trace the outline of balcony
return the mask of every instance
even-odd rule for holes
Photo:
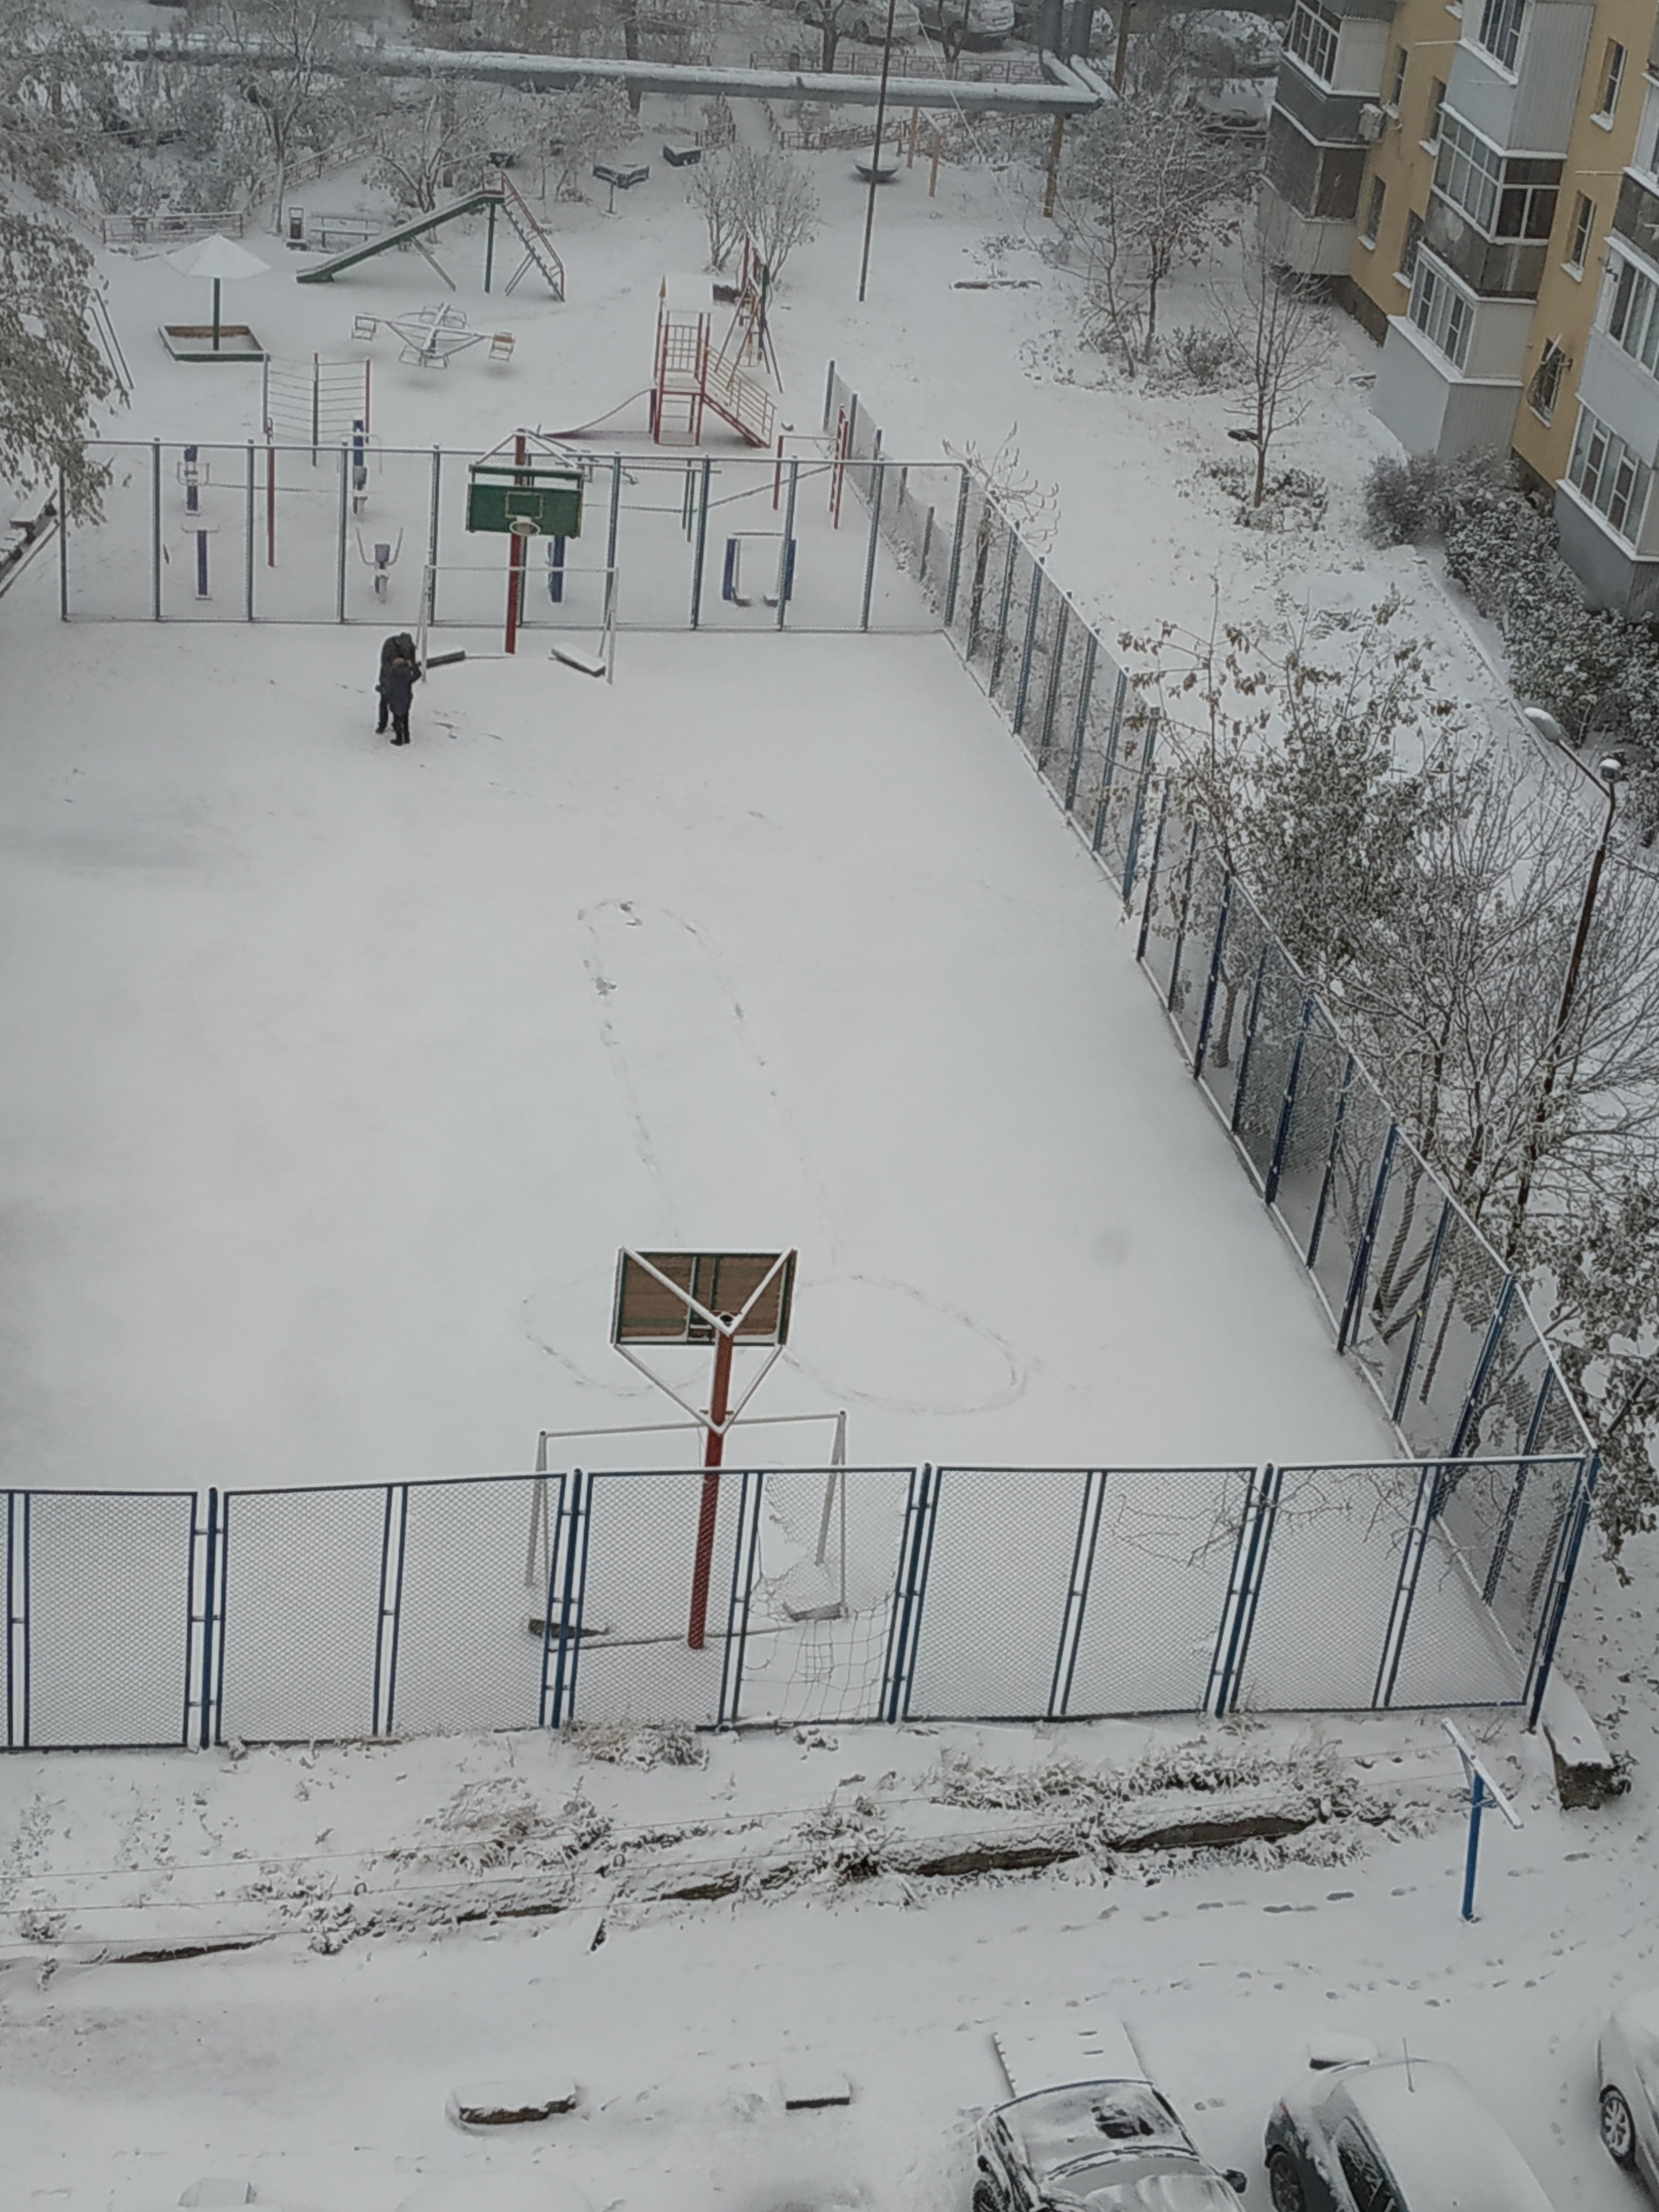
[[[1513,68],[1507,68],[1478,40],[1484,14],[1483,0],[1465,0],[1464,33],[1453,57],[1448,79],[1447,104],[1485,137],[1504,150],[1559,157],[1565,155],[1586,60],[1594,10],[1584,0],[1526,0]]]
[[[1628,170],[1622,179],[1611,228],[1614,235],[1626,240],[1649,260],[1659,265],[1659,194],[1650,183]]]
[[[1485,297],[1534,300],[1537,295],[1547,255],[1547,243],[1531,240],[1492,240],[1479,230],[1468,216],[1437,191],[1431,193],[1425,220],[1425,240],[1433,252],[1472,291]]]

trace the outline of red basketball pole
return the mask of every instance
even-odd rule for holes
[[[733,1338],[723,1325],[717,1332],[699,1521],[694,1565],[688,1644],[692,1650],[702,1650],[705,1645],[708,1604],[715,1537],[720,1468],[728,1405]]]

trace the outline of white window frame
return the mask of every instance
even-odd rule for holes
[[[1613,431],[1582,404],[1566,478],[1588,505],[1602,516],[1611,532],[1633,547],[1639,535],[1651,487],[1652,471]]]
[[[1426,247],[1419,246],[1407,317],[1422,336],[1462,374],[1467,362],[1474,311],[1474,301],[1458,287],[1447,270]]]
[[[1597,106],[1593,113],[1593,119],[1605,124],[1612,121],[1615,113],[1628,61],[1627,50],[1618,40],[1609,39],[1604,57]]]
[[[1333,83],[1342,20],[1319,0],[1296,0],[1285,35],[1285,49],[1318,82],[1328,88]]]
[[[1595,232],[1595,204],[1589,195],[1580,191],[1578,194],[1569,235],[1565,267],[1571,271],[1582,275],[1585,267]]]
[[[1503,69],[1512,74],[1515,70],[1527,0],[1485,0],[1474,43]]]

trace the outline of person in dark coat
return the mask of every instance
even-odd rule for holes
[[[412,639],[398,640],[399,652],[383,666],[380,688],[383,707],[389,714],[393,733],[392,741],[395,745],[410,744],[409,718],[414,684],[421,679]]]
[[[388,726],[389,712],[385,690],[385,681],[389,666],[396,659],[402,657],[414,663],[417,658],[415,641],[410,634],[404,633],[386,638],[380,651],[380,678],[377,683],[380,707],[376,734],[385,734]]]

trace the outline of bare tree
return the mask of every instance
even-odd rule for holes
[[[990,556],[999,528],[1016,527],[1026,544],[1039,554],[1050,545],[1058,520],[1059,486],[1045,486],[1024,467],[1017,441],[1018,424],[1014,424],[996,450],[988,454],[971,441],[960,450],[946,445],[949,456],[964,465],[977,491],[966,597],[969,640],[981,634]]]
[[[769,283],[776,284],[792,252],[817,235],[819,200],[807,173],[789,154],[777,149],[758,154],[741,144],[733,146],[726,158],[732,177],[738,226],[752,242],[765,267]]]
[[[107,45],[93,31],[42,0],[0,0],[0,169],[46,202],[59,201],[69,194],[76,167],[113,118],[113,63]]]
[[[1119,352],[1130,374],[1153,354],[1162,287],[1178,264],[1197,264],[1238,229],[1246,172],[1237,147],[1206,131],[1192,113],[1177,86],[1097,110],[1073,130],[1063,173],[1062,220],[1082,247],[1094,303],[1103,319],[1103,339]]]
[[[707,155],[691,172],[688,182],[688,197],[702,214],[708,231],[710,267],[722,271],[743,234],[738,181],[729,154]]]
[[[237,57],[236,78],[243,94],[263,123],[273,176],[274,227],[280,229],[292,164],[301,151],[325,152],[339,141],[351,124],[356,50],[334,0],[220,0],[215,20],[219,36]]]
[[[432,212],[444,191],[476,189],[491,173],[490,149],[499,149],[507,114],[501,95],[490,87],[436,78],[413,96],[399,98],[376,118],[370,130],[374,161],[369,180],[386,189],[400,206],[421,213]]]
[[[1255,448],[1255,462],[1251,507],[1260,508],[1266,495],[1270,451],[1278,431],[1300,420],[1330,359],[1332,343],[1320,287],[1316,280],[1276,267],[1260,238],[1253,234],[1244,254],[1242,300],[1222,295],[1223,321],[1243,367],[1245,435]]]

